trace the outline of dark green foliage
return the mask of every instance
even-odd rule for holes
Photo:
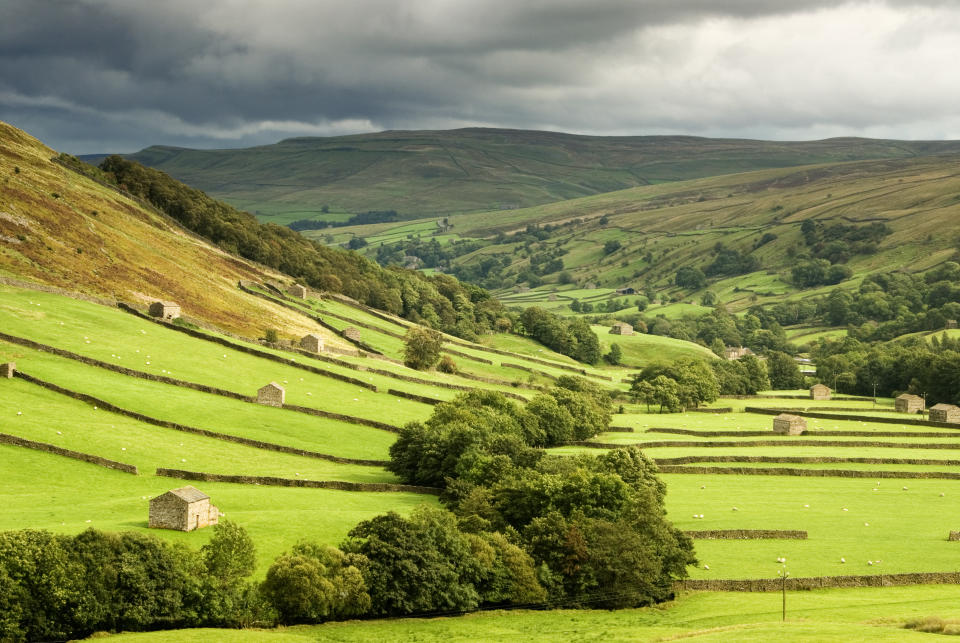
[[[766,364],[752,355],[747,355],[737,360],[715,360],[710,364],[717,378],[721,395],[751,395],[771,387]]]
[[[221,626],[234,627],[246,624],[253,618],[251,612],[257,608],[249,603],[255,599],[252,587],[245,581],[254,572],[256,556],[253,541],[242,527],[230,521],[222,520],[213,529],[213,538],[200,549],[200,557],[206,572],[203,583],[203,592],[206,598],[201,607],[204,622]]]
[[[449,333],[464,336],[488,331],[501,309],[500,304],[481,288],[461,284],[448,275],[426,276],[419,272],[399,269],[384,269],[361,255],[311,241],[286,227],[258,223],[254,217],[182,184],[163,173],[112,155],[100,165],[104,175],[123,190],[149,202],[190,230],[202,236],[223,249],[279,270],[315,288],[340,292],[371,306],[417,321],[426,320],[430,325]]]
[[[697,359],[680,359],[669,365],[653,364],[646,367],[632,379],[631,390],[635,398],[641,401],[659,404],[661,413],[665,410],[675,412],[688,408],[695,408],[703,403],[715,401],[720,393],[720,385],[713,369],[707,363]],[[643,381],[650,385],[644,386]]]
[[[323,229],[329,227],[341,227],[357,225],[390,222],[398,220],[399,216],[396,211],[390,210],[385,211],[370,211],[354,215],[343,221],[331,221],[303,219],[292,222],[286,225],[291,229],[297,231]],[[320,211],[324,213],[329,212],[329,206],[323,206]]]
[[[443,355],[440,360],[437,366],[438,371],[449,374],[457,374],[458,368],[454,360],[448,355]]]
[[[622,351],[619,345],[613,342],[610,347],[609,352],[604,356],[604,360],[608,363],[612,365],[620,365],[622,358]]]
[[[805,243],[809,247],[814,257],[825,259],[832,263],[844,263],[856,254],[872,254],[876,252],[878,243],[894,232],[885,223],[874,222],[860,226],[840,224],[827,225],[807,218],[800,227]]]
[[[368,562],[363,556],[356,554],[346,554],[335,548],[308,543],[299,543],[293,550],[278,557],[268,571],[262,589],[265,596],[276,610],[282,623],[314,623],[366,614],[371,606],[371,600],[361,570],[367,568]]]
[[[792,357],[784,353],[776,351],[770,351],[767,356],[767,370],[770,382],[771,388],[775,389],[784,390],[796,389],[802,387],[804,382],[798,366]]]
[[[360,237],[352,237],[347,244],[347,248],[351,250],[358,250],[368,245],[368,242],[364,239]]]
[[[555,351],[586,363],[595,364],[601,356],[599,340],[586,321],[579,319],[567,319],[553,314],[538,307],[528,307],[522,314],[520,318],[525,334]]]
[[[440,357],[440,353],[442,346],[442,336],[437,332],[431,329],[420,327],[412,327],[406,332],[404,351],[404,362],[406,366],[419,370],[428,369],[435,365]]]
[[[278,331],[274,328],[269,328],[264,331],[264,340],[269,343],[277,343],[279,340]]]
[[[721,247],[717,249],[715,258],[704,270],[705,275],[710,276],[722,275],[726,276],[743,274],[755,271],[760,268],[759,262],[754,256],[747,254],[741,254],[738,250]]]
[[[614,253],[622,247],[620,242],[616,240],[610,240],[604,243],[603,250],[604,254],[607,255]]]
[[[367,561],[362,571],[372,602],[370,613],[376,615],[405,615],[419,612],[472,610],[478,606],[480,599],[476,586],[483,579],[483,568],[472,554],[470,540],[458,529],[453,514],[422,505],[407,519],[393,512],[361,522],[349,532],[350,539],[341,546],[346,552],[362,555]]]
[[[700,269],[686,266],[680,268],[677,272],[675,278],[675,285],[692,290],[696,290],[706,286],[706,276]]]

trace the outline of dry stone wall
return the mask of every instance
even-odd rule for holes
[[[50,444],[30,440],[4,433],[0,433],[0,443],[22,447],[45,452],[60,456],[66,457],[135,475],[139,474],[136,466],[77,451],[67,449]]]
[[[401,492],[431,495],[440,495],[442,490],[438,488],[409,485],[385,483],[359,483],[340,481],[317,481],[311,480],[282,478],[278,477],[219,474],[164,468],[159,468],[155,471],[157,476],[161,476],[189,480],[272,486],[337,489],[347,491],[378,492]]]

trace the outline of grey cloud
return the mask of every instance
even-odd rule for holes
[[[847,4],[810,0],[646,0],[419,1],[361,0],[346,2],[222,0],[133,3],[123,0],[5,0],[0,7],[0,117],[69,152],[132,150],[153,143],[211,146],[258,144],[297,134],[332,134],[380,128],[435,128],[468,125],[543,127],[593,133],[644,133],[667,132],[766,136],[844,130],[852,134],[902,123],[907,132],[926,131],[959,132],[944,105],[955,97],[948,81],[936,79],[921,88],[908,71],[896,76],[897,60],[876,47],[882,46],[922,66],[938,55],[960,57],[946,24],[958,18],[951,3],[942,1]],[[896,25],[879,21],[873,40],[851,36],[849,51],[834,41],[847,39],[817,26],[853,12],[875,12]],[[776,25],[792,24],[825,41],[819,47]],[[896,86],[882,96],[883,84]]]

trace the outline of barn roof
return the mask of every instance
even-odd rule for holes
[[[958,409],[958,407],[951,404],[939,403],[930,408],[930,410],[951,410]]]
[[[784,413],[780,413],[782,414],[777,415],[775,419],[780,420],[786,420],[792,422],[796,420],[800,420],[804,419],[800,416]]]
[[[262,390],[270,388],[282,391],[284,391],[284,388],[275,382],[271,382],[266,385],[260,388],[259,390],[263,391]]]
[[[904,393],[896,397],[897,400],[914,400],[912,399],[922,400],[923,398],[917,395],[906,393]]]
[[[192,486],[187,486],[168,491],[167,493],[171,494],[189,503],[209,499],[209,496]]]

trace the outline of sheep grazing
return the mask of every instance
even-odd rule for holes
[[[840,560],[840,562],[845,564],[845,562],[846,562],[844,557],[841,557]]]
[[[709,570],[710,568],[708,564],[704,564],[704,566],[703,566],[705,570]]]

